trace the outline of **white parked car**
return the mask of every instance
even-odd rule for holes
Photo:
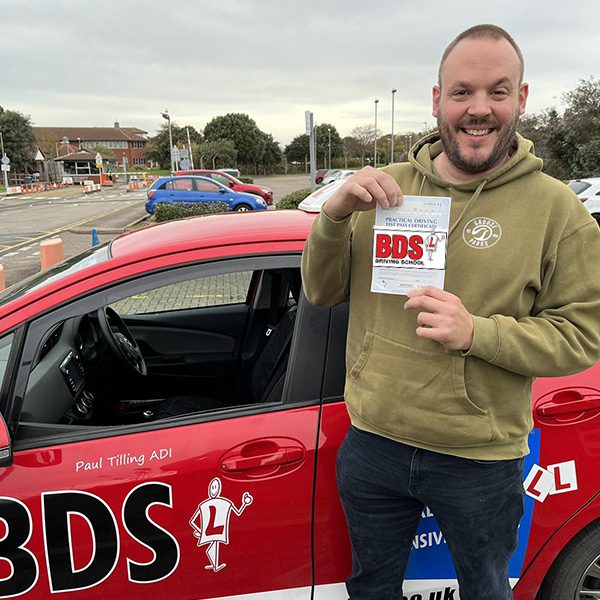
[[[323,180],[321,184],[326,185],[332,182],[349,177],[355,173],[355,170],[337,169],[329,172]]]
[[[577,195],[598,223],[600,226],[600,177],[593,178],[590,178],[571,180],[568,185]]]

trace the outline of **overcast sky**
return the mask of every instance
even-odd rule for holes
[[[304,131],[304,111],[311,109],[316,122],[331,122],[344,137],[355,127],[374,122],[374,100],[378,98],[378,127],[384,134],[391,129],[391,90],[396,87],[394,129],[396,133],[432,127],[431,93],[441,52],[456,34],[477,23],[490,22],[506,28],[521,46],[525,59],[525,79],[530,83],[529,114],[550,106],[562,107],[562,93],[574,89],[580,80],[600,75],[600,0],[443,0],[370,2],[361,0],[189,0],[182,2],[147,0],[103,0],[96,2],[73,0],[0,0],[0,106],[29,115],[34,126],[112,126],[116,120],[121,126],[138,127],[154,134],[163,121],[159,113],[167,107],[174,123],[202,129],[211,118],[231,112],[246,113],[283,145]]]

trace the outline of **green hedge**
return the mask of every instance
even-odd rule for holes
[[[238,179],[243,183],[250,184],[254,184],[254,182],[253,178],[246,176],[241,176],[236,179]]]
[[[280,200],[276,204],[276,209],[297,209],[300,202],[313,192],[312,191],[311,188],[303,188],[295,191],[285,196]]]
[[[192,216],[199,215],[229,212],[229,206],[224,202],[217,202],[213,204],[196,203],[192,204],[188,203],[162,203],[157,205],[154,215],[154,221],[160,222]]]

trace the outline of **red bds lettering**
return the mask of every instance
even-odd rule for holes
[[[408,250],[408,242],[406,237],[402,235],[393,235],[393,249],[392,254],[393,258],[400,259],[405,258],[407,254]]]
[[[410,249],[408,253],[409,258],[413,260],[420,260],[423,256],[423,239],[420,235],[415,235],[410,237],[409,244]]]
[[[387,258],[391,255],[392,251],[391,245],[392,243],[392,239],[390,235],[386,234],[378,234],[376,241],[376,258]]]
[[[223,533],[224,527],[223,525],[215,526],[216,512],[216,507],[212,505],[208,506],[209,511],[209,515],[210,519],[205,531],[207,536],[214,535],[219,535]]]

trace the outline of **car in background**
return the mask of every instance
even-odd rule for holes
[[[303,248],[318,209],[316,202],[312,211],[286,210],[245,214],[223,213],[166,222],[129,231],[38,273],[0,293],[0,598],[92,600],[106,597],[115,600],[242,598],[257,600],[346,600],[344,580],[351,572],[351,549],[335,478],[336,455],[350,424],[344,401],[346,333],[350,306],[316,307],[303,294],[300,269]],[[600,589],[600,368],[600,363],[578,375],[534,380],[531,405],[533,426],[524,465],[525,501],[516,550],[507,567],[516,600],[593,600]],[[431,510],[424,508],[412,545],[403,591],[411,600],[457,600],[458,586],[445,538]]]
[[[193,175],[177,176],[161,177],[155,180],[147,192],[147,200],[145,207],[147,214],[153,214],[158,203],[185,203],[189,204],[202,203],[212,203],[223,202],[228,205],[229,210],[241,212],[256,210],[264,210],[268,208],[264,199],[248,193],[237,192],[208,177],[204,177]]]
[[[593,178],[586,178],[571,180],[568,185],[577,195],[581,200],[584,205],[600,226],[600,177],[595,177]]]
[[[342,179],[352,176],[356,172],[355,170],[340,169],[334,170],[329,172],[323,180],[323,185],[327,185],[335,181]]]
[[[196,175],[208,177],[229,188],[237,192],[243,192],[257,195],[263,198],[268,205],[272,205],[273,201],[273,193],[271,189],[267,187],[244,183],[231,174],[223,170],[195,169],[193,170],[181,170],[174,173],[175,176],[192,175]]]
[[[325,176],[329,173],[330,169],[320,169],[316,171],[315,176],[315,182],[316,184],[320,184],[322,183]]]

